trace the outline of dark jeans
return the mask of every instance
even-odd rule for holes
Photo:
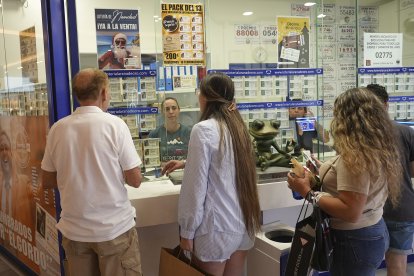
[[[332,229],[335,239],[333,255],[333,264],[330,272],[332,276],[375,276],[375,273],[382,261],[389,244],[389,235],[384,221],[382,218],[379,222],[371,226],[354,230],[338,230]]]

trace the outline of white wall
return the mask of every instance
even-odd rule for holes
[[[291,16],[290,8],[293,1],[249,0],[207,0],[201,1],[181,0],[179,1],[163,1],[178,3],[182,2],[189,3],[204,3],[206,12],[206,46],[211,58],[211,69],[228,68],[228,63],[255,63],[253,56],[256,48],[260,46],[264,47],[268,53],[267,63],[276,62],[277,58],[277,46],[272,44],[256,45],[237,45],[234,41],[234,24],[240,24],[244,23],[266,25],[271,24],[276,25],[276,16]],[[121,0],[115,1],[111,0],[87,1],[77,0],[79,45],[81,53],[96,53],[96,39],[94,19],[94,8],[140,9],[140,28],[142,53],[162,53],[161,22],[154,22],[153,15],[160,15],[160,1],[139,0],[135,1]],[[379,31],[384,32],[399,32],[398,16],[399,12],[399,0],[384,2],[380,7],[380,22]],[[345,5],[354,6],[356,1],[350,0],[332,1],[338,5]],[[363,0],[358,3],[365,6],[376,5],[377,1],[371,0]],[[249,10],[255,13],[251,16],[243,16],[242,12]],[[311,56],[315,56],[316,48],[312,47]],[[311,37],[311,43],[315,46],[315,37]],[[315,23],[312,17],[311,24]],[[409,54],[405,51],[405,55]]]
[[[0,78],[4,80],[4,86],[0,88],[0,89],[17,87],[22,85],[22,77],[21,70],[18,68],[21,66],[20,49],[20,43],[19,32],[29,28],[35,25],[36,35],[37,63],[38,71],[39,83],[46,82],[45,66],[44,59],[44,51],[41,6],[40,1],[28,1],[26,6],[20,1],[2,1],[3,7],[2,29],[4,30],[4,37],[0,35],[0,51],[4,54],[0,56]],[[6,79],[6,70],[8,73],[8,79]]]

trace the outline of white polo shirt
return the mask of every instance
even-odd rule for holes
[[[41,166],[44,171],[57,172],[57,178],[58,188],[60,192],[62,212],[57,227],[65,237],[72,240],[84,242],[98,242],[111,240],[124,233],[135,225],[135,209],[131,206],[124,183],[123,171],[132,169],[140,165],[141,161],[136,151],[129,129],[122,119],[105,112],[95,106],[77,107],[73,114],[62,119],[55,123],[49,131],[45,153]]]

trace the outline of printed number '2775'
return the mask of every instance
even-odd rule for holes
[[[375,55],[376,58],[392,58],[392,52],[376,52]]]

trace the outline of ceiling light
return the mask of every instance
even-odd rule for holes
[[[322,13],[318,15],[317,18],[322,18],[326,17],[326,15]]]
[[[245,16],[249,16],[253,14],[253,12],[251,11],[245,11],[247,12],[243,12],[244,17]]]
[[[155,18],[156,18],[160,17],[157,15],[152,16]]]
[[[316,4],[315,2],[307,2],[303,5],[306,6],[310,7]]]

